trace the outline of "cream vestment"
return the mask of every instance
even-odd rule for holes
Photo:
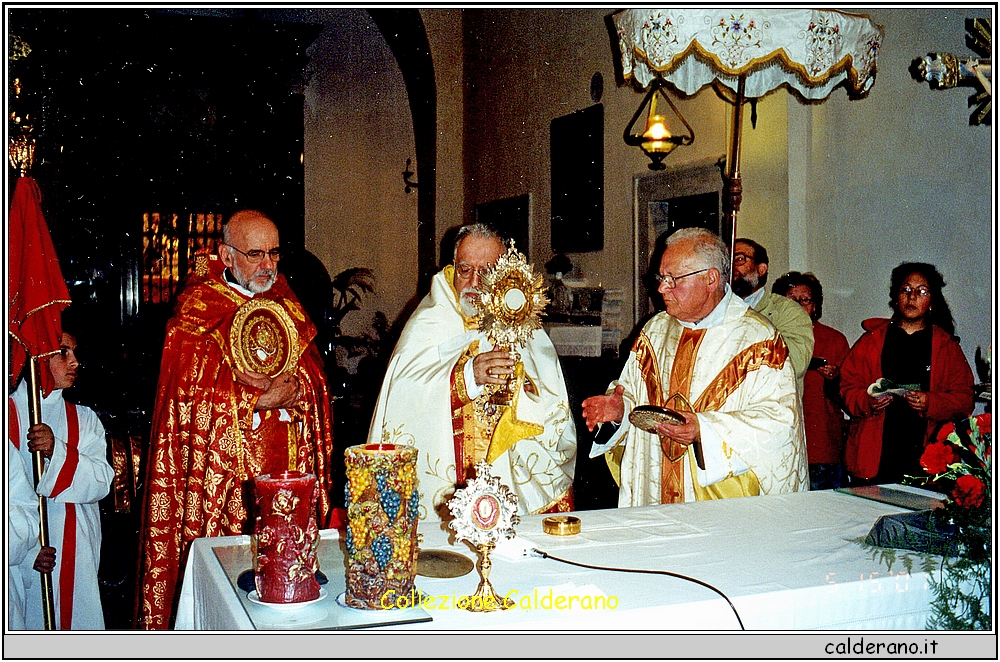
[[[611,385],[609,392],[619,383],[624,386],[625,413],[621,429],[603,445],[594,445],[592,457],[625,445],[621,457],[619,507],[808,490],[808,469],[800,403],[796,390],[795,377],[784,341],[769,322],[729,292],[713,312],[698,325],[685,325],[664,312],[654,316],[642,329],[619,380]],[[694,448],[669,442],[672,458],[663,451],[658,436],[628,424],[628,414],[635,406],[649,404],[684,409],[672,395],[681,392],[697,413],[705,462],[704,471],[695,465]]]
[[[533,384],[535,393],[519,389],[512,417],[496,426],[504,434],[495,434],[476,414],[476,407],[466,388],[466,363],[491,347],[473,319],[466,319],[459,309],[458,296],[453,286],[453,269],[450,265],[433,277],[430,291],[407,322],[391,358],[372,421],[367,443],[393,443],[417,446],[421,519],[448,519],[445,504],[457,487],[471,477],[474,463],[488,457],[494,473],[518,495],[520,514],[544,512],[568,501],[575,471],[576,434],[562,372],[554,347],[545,332],[537,331],[520,351],[525,381]]]

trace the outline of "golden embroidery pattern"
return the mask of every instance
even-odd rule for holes
[[[296,365],[300,354],[298,333],[288,313],[282,306],[271,300],[254,298],[243,303],[236,311],[230,332],[230,348],[234,366],[245,372],[254,372],[273,377]]]

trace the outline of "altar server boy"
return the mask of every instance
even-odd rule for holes
[[[89,408],[68,403],[63,396],[63,390],[72,386],[78,376],[79,363],[76,357],[77,340],[69,333],[62,333],[59,353],[47,361],[54,381],[54,389],[42,402],[42,423],[30,427],[28,415],[28,380],[23,379],[8,401],[9,468],[8,482],[11,492],[10,515],[22,514],[35,496],[29,492],[33,483],[32,452],[40,451],[44,459],[44,471],[35,492],[47,498],[49,536],[51,547],[40,548],[38,542],[39,518],[8,516],[10,549],[8,575],[12,618],[9,628],[44,629],[40,572],[52,572],[56,629],[103,630],[104,622],[98,584],[101,538],[101,528],[98,501],[108,494],[115,473],[106,459],[105,431],[96,414]]]

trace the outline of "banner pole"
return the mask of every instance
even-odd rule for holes
[[[30,357],[29,407],[29,425],[33,426],[41,423],[41,392],[42,388],[39,364],[37,357]],[[45,630],[56,630],[52,573],[39,573],[42,587],[42,605]],[[38,495],[40,528],[39,533],[39,540],[42,547],[50,546],[46,497]],[[44,461],[41,451],[34,451],[32,455],[34,485],[36,489],[41,480],[44,467]]]

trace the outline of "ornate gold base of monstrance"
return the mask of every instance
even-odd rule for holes
[[[492,474],[489,464],[482,460],[476,466],[476,478],[469,481],[466,487],[457,491],[447,505],[454,518],[448,526],[456,532],[456,539],[469,541],[476,549],[480,558],[479,566],[480,582],[475,593],[460,600],[464,602],[466,610],[473,612],[489,612],[509,609],[515,606],[514,601],[497,593],[489,580],[492,563],[490,555],[498,542],[515,536],[514,525],[520,522],[517,513],[517,497]]]

